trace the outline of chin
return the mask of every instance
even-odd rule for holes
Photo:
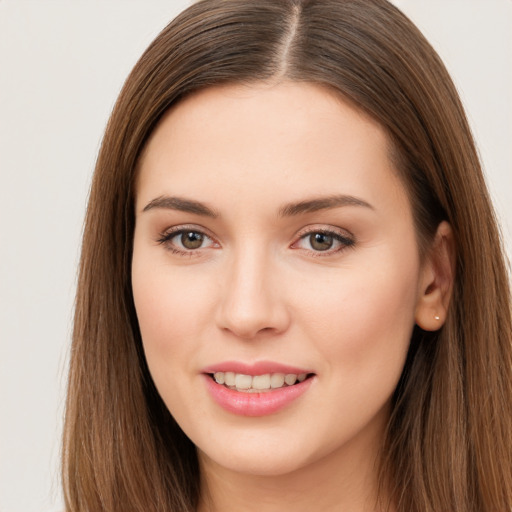
[[[265,477],[273,477],[289,475],[305,469],[323,459],[332,451],[332,446],[308,444],[307,439],[299,439],[289,435],[274,435],[269,436],[254,433],[251,439],[244,433],[236,438],[218,439],[214,446],[209,443],[205,445],[206,450],[198,449],[199,458],[202,463],[221,468],[230,472],[247,475]]]
[[[213,452],[211,455],[200,452],[199,457],[204,459],[211,463],[228,471],[242,475],[266,477],[273,477],[284,476],[295,472],[308,465],[308,461],[301,456],[283,451],[279,453],[269,453],[256,449],[253,451],[242,451],[218,454]]]

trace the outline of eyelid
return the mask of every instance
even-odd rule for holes
[[[355,240],[355,236],[350,232],[346,229],[335,226],[323,224],[312,224],[300,229],[296,234],[297,238],[303,237],[305,235],[313,233],[325,233],[330,234],[337,235],[345,239]]]

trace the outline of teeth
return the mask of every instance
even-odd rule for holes
[[[266,374],[264,375],[254,376],[252,379],[252,385],[251,387],[255,389],[260,390],[270,389],[271,381],[270,374]]]
[[[271,376],[270,382],[271,388],[278,388],[283,387],[285,380],[285,375],[281,373],[276,373]]]
[[[287,374],[285,377],[285,383],[290,386],[294,384],[297,380],[297,375],[293,374]]]
[[[250,392],[255,392],[281,388],[286,385],[291,386],[298,382],[302,382],[308,377],[306,373],[298,374],[285,374],[281,373],[267,374],[253,376],[231,372],[214,372],[213,377],[217,383],[239,391]]]
[[[236,374],[235,383],[235,387],[239,390],[246,390],[251,388],[252,386],[252,377],[248,375],[240,374]]]
[[[230,386],[234,386],[235,384],[235,373],[231,372],[227,372],[225,373],[224,374],[224,381],[225,385]],[[223,372],[219,372],[217,373],[221,373]]]

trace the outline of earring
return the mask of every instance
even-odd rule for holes
[[[440,320],[440,316],[436,315],[435,314],[434,318],[437,322],[438,321]]]

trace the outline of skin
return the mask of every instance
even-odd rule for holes
[[[136,191],[136,223],[132,271],[133,293],[148,365],[160,395],[179,424],[198,448],[203,488],[200,511],[376,510],[377,463],[389,410],[390,398],[402,371],[413,326],[418,323],[427,330],[441,327],[450,291],[449,226],[441,225],[430,257],[420,258],[409,198],[388,156],[390,146],[381,126],[318,85],[283,82],[278,84],[232,85],[209,89],[192,95],[168,112],[152,135],[141,160]],[[310,369],[316,376],[307,392],[284,409],[264,417],[244,417],[225,411],[207,394],[202,369],[211,364],[232,360],[250,363],[267,360]],[[364,202],[282,216],[283,205],[344,194]],[[205,204],[217,217],[179,210],[150,202],[167,195]],[[322,252],[311,245],[311,232],[331,231],[344,238]],[[197,250],[180,247],[181,235],[168,234],[179,227],[206,235]]]

